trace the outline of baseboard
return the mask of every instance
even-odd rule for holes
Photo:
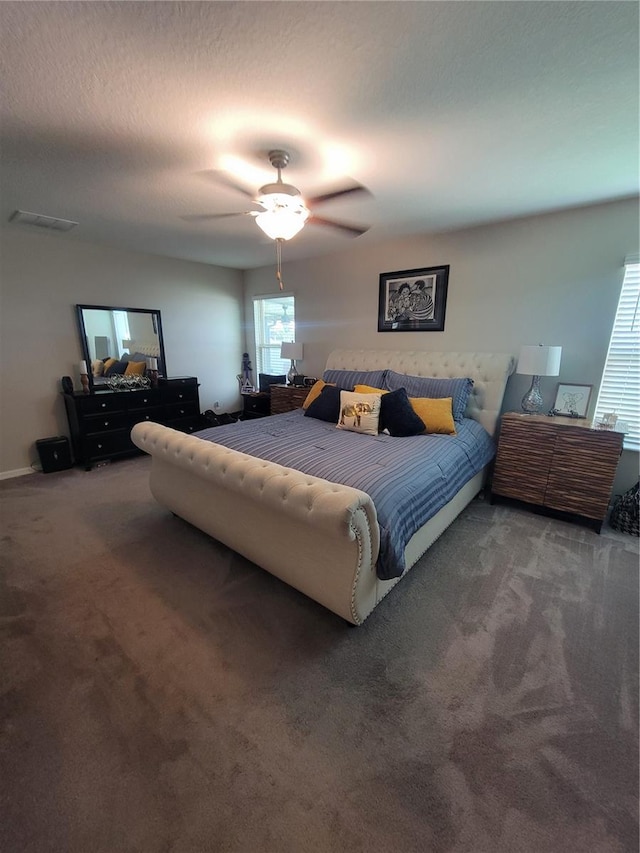
[[[12,471],[0,472],[0,480],[3,480],[35,473],[38,471],[31,467],[18,469]]]

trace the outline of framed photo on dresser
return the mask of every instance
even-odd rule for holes
[[[557,387],[555,403],[553,407],[559,415],[583,418],[586,418],[593,386],[589,385],[569,383],[559,383]]]

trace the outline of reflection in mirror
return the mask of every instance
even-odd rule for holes
[[[160,310],[88,305],[76,305],[83,356],[89,368],[90,383],[95,391],[105,387],[109,374],[115,372],[143,373],[152,363],[148,359],[156,359],[158,374],[166,377],[166,363],[162,333]]]

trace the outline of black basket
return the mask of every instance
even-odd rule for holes
[[[614,501],[609,521],[611,527],[621,532],[636,536],[640,536],[640,482],[623,494],[616,497]]]

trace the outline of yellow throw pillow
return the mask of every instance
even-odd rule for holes
[[[145,362],[139,362],[129,361],[125,370],[125,375],[144,375],[146,364]]]
[[[411,398],[410,396],[409,400],[413,409],[422,420],[425,425],[426,433],[434,433],[456,435],[456,430],[452,412],[452,398]]]
[[[101,375],[106,375],[108,369],[117,362],[117,359],[113,358],[108,358],[104,361],[104,365],[103,370]]]
[[[311,388],[303,404],[302,408],[307,409],[312,402],[319,396],[323,388],[327,385],[336,385],[333,383],[325,383],[322,379],[318,379]]]
[[[366,393],[371,393],[384,394],[389,393],[388,391],[371,386],[359,384],[354,386],[354,392],[368,394]]]

